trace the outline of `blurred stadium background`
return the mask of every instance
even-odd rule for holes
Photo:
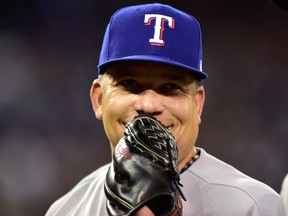
[[[51,203],[68,191],[83,177],[110,160],[109,146],[102,127],[102,123],[95,119],[90,103],[89,90],[93,80],[97,77],[97,64],[104,31],[111,15],[122,6],[156,1],[118,0],[59,0],[32,0],[28,1],[2,0],[0,4],[0,209],[1,215],[18,216],[37,216],[44,215]],[[157,1],[170,4],[195,16],[201,24],[203,36],[204,70],[209,74],[209,78],[205,83],[207,96],[198,144],[212,154],[231,164],[251,176],[266,183],[279,192],[282,181],[287,172],[288,156],[288,96],[288,13],[267,0],[218,0],[182,1]]]

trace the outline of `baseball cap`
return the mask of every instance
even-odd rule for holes
[[[206,73],[202,71],[202,41],[200,25],[194,17],[187,13],[179,10],[168,5],[157,3],[150,4],[136,5],[125,7],[116,11],[111,18],[106,30],[103,41],[99,60],[98,73],[101,74],[104,67],[112,63],[123,61],[145,61],[158,62],[190,70],[197,79],[201,80],[209,77]]]

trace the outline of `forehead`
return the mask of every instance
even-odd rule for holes
[[[125,62],[120,62],[109,65],[105,70],[105,73],[112,75],[114,78],[118,78],[125,77],[149,79],[151,81],[159,79],[163,79],[193,81],[195,80],[192,74],[192,73],[187,70],[173,66],[167,65],[167,64],[151,62],[139,61],[126,61],[128,62],[123,61]]]

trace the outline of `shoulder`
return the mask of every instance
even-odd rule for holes
[[[101,215],[105,208],[105,203],[106,201],[103,188],[104,184],[105,177],[109,167],[109,164],[106,164],[84,178],[74,187],[67,193],[51,205],[51,206],[45,216],[74,216],[83,215],[83,211],[85,211],[85,215]],[[93,205],[90,204],[93,202]]]
[[[273,215],[275,211],[279,199],[279,195],[272,188],[265,184],[244,174],[232,166],[220,160],[209,154],[203,149],[201,149],[201,155],[198,161],[189,168],[186,172],[181,175],[181,181],[184,186],[184,192],[186,192],[189,199],[194,202],[198,202],[198,205],[208,205],[211,211],[218,211],[221,209],[233,215],[233,212],[240,212],[245,215],[244,212],[256,212],[250,215]],[[193,197],[191,191],[196,192],[198,199]],[[275,204],[275,208],[270,208]],[[270,206],[266,206],[268,202]]]
[[[283,216],[288,215],[288,174],[287,174],[284,179],[282,183],[281,191],[280,193],[281,197],[278,208],[278,214],[279,216]]]
[[[88,185],[92,183],[92,182],[96,183],[100,182],[96,180],[102,180],[104,181],[106,174],[108,170],[110,164],[107,164],[99,168],[93,172],[88,175],[79,182],[75,187],[75,188],[80,187],[82,186],[80,185],[85,185],[89,184]]]

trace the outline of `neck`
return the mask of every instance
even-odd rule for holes
[[[186,161],[184,162],[180,164],[179,163],[179,168],[180,174],[184,172],[200,157],[200,153],[201,153],[200,149],[195,149],[194,147],[192,156],[188,157],[188,159],[182,161]]]
[[[194,158],[197,153],[196,149],[195,148],[194,146],[193,149],[190,154],[186,155],[184,159],[180,161],[179,160],[178,169],[181,170],[182,170],[191,159],[193,156]]]

